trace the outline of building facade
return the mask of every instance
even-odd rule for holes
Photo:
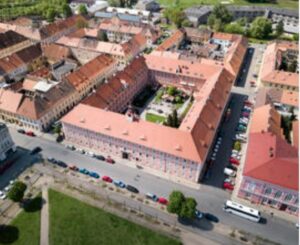
[[[11,137],[7,127],[5,124],[1,123],[0,124],[0,161],[2,161],[6,159],[9,151],[12,150],[13,152],[16,151],[16,147]]]

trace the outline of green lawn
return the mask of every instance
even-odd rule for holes
[[[280,8],[287,8],[298,9],[298,1],[288,0],[277,0],[277,4],[267,4],[249,3],[248,1],[244,0],[223,0],[226,1],[231,2],[231,4],[242,5],[247,5],[264,6],[268,5],[270,6],[274,6]],[[216,4],[222,2],[219,0],[179,0],[179,5],[184,8],[187,8],[195,5],[206,4]],[[170,6],[174,5],[175,1],[176,0],[158,0],[161,5],[166,6]]]
[[[49,190],[50,210],[50,244],[53,245],[106,245],[153,245],[174,245],[181,244],[180,242],[167,237],[121,218],[97,208],[89,205],[53,190]]]
[[[7,226],[2,230],[0,230],[0,244],[26,245],[39,245],[40,241],[40,213],[41,197],[39,196],[34,198],[30,205],[23,211]]]
[[[146,116],[146,120],[152,122],[156,123],[159,122],[159,123],[164,122],[166,118],[165,117],[150,113],[147,113]]]

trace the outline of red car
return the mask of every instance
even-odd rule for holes
[[[244,104],[248,106],[253,106],[253,103],[248,100],[246,100],[245,99]]]
[[[238,165],[240,164],[239,160],[235,159],[236,158],[231,157],[229,161],[231,164]]]
[[[68,167],[70,168],[68,169],[76,171],[79,169],[74,165],[72,165]]]
[[[108,176],[103,176],[102,179],[103,181],[111,183],[114,181]]]
[[[247,119],[250,115],[250,113],[244,112],[242,114],[243,117],[247,117]]]
[[[234,186],[231,184],[227,182],[224,182],[223,184],[223,188],[226,189],[230,190],[234,190]]]
[[[107,162],[111,164],[114,164],[115,162],[109,155],[106,159],[106,163]]]
[[[34,137],[35,136],[34,132],[30,131],[27,131],[25,134],[29,136]]]
[[[168,200],[162,197],[159,197],[158,199],[158,203],[166,205],[168,204]]]

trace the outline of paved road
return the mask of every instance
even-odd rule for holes
[[[135,185],[142,193],[150,192],[155,193],[160,196],[168,197],[172,190],[176,189],[180,190],[188,196],[192,196],[196,198],[197,202],[199,203],[198,208],[204,212],[209,212],[214,214],[219,218],[221,223],[228,225],[232,227],[250,232],[284,244],[292,245],[297,244],[298,238],[298,231],[293,224],[277,218],[272,218],[264,213],[264,215],[267,219],[267,224],[257,224],[229,214],[222,211],[222,205],[226,199],[230,198],[230,194],[217,187],[202,184],[200,190],[196,190],[146,173],[134,168],[131,168],[119,163],[112,165],[106,163],[66,149],[61,145],[51,141],[46,140],[42,138],[30,138],[27,136],[18,134],[15,129],[10,129],[12,137],[16,144],[25,148],[30,149],[40,145],[43,149],[42,155],[47,156],[53,156],[70,164],[74,164],[80,167],[84,167],[90,170],[98,172],[101,175],[108,175],[113,178],[123,180],[125,183]],[[31,162],[30,156],[27,152],[24,157],[29,161],[22,162]],[[18,164],[11,168],[23,167]],[[10,172],[14,172],[12,168]]]

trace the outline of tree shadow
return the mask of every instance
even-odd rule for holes
[[[44,205],[45,201],[41,196],[39,196],[29,199],[25,199],[23,202],[22,206],[25,212],[36,212],[41,210],[43,205]]]
[[[0,243],[3,244],[9,244],[15,242],[19,237],[19,229],[17,227],[10,225],[0,225]]]
[[[212,230],[214,226],[211,222],[204,218],[200,219],[201,220],[195,219],[190,219],[182,218],[178,217],[178,222],[183,225],[188,226],[195,228],[196,228],[200,229],[204,231],[208,231]]]

